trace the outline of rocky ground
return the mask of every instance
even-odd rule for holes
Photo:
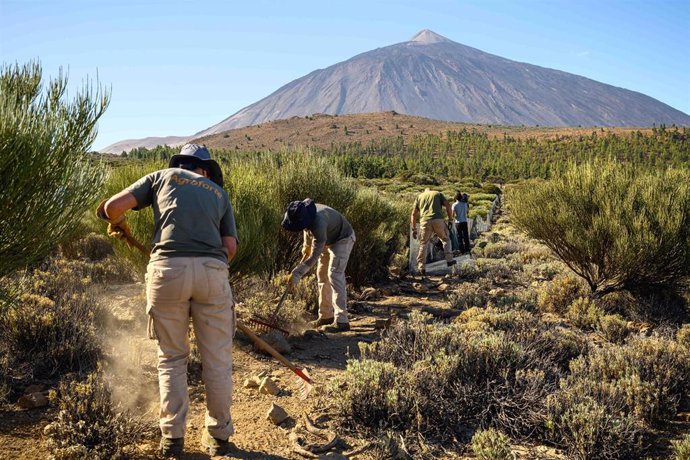
[[[232,413],[236,433],[232,440],[238,446],[238,458],[255,459],[281,459],[304,458],[295,452],[293,438],[297,435],[312,444],[325,444],[324,440],[306,431],[302,414],[308,414],[317,427],[328,428],[332,417],[329,401],[324,390],[334,376],[345,368],[347,359],[359,357],[358,343],[376,341],[382,332],[379,328],[406,316],[413,310],[423,310],[442,318],[451,317],[458,313],[450,308],[445,295],[455,281],[439,277],[414,277],[369,289],[350,303],[352,330],[338,334],[325,334],[312,331],[289,342],[292,349],[286,356],[294,363],[309,370],[315,386],[305,402],[297,398],[301,388],[300,381],[293,373],[270,358],[256,352],[250,342],[239,334],[235,344],[233,373],[234,395]],[[155,343],[145,338],[145,301],[142,283],[107,286],[102,294],[112,309],[114,320],[107,337],[108,371],[116,389],[114,396],[126,406],[146,413],[152,425],[156,424],[157,398],[157,376],[155,368]],[[27,409],[11,406],[0,411],[0,459],[47,458],[42,431],[54,414],[50,407]],[[191,404],[184,459],[208,459],[199,443],[204,417],[204,392],[198,363],[192,358],[189,383]],[[343,442],[319,458],[343,458],[342,452],[366,445],[368,441],[341,435]],[[256,387],[248,387],[247,381],[266,375],[277,384],[279,391],[276,395],[260,393]],[[274,402],[286,411],[288,418],[277,426],[266,417]],[[152,455],[157,445],[157,436],[153,437],[139,448],[143,456]],[[546,458],[548,451],[523,448],[524,458]],[[374,453],[365,451],[355,458],[374,458]]]

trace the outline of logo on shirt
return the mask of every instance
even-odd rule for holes
[[[174,173],[170,179],[179,185],[190,185],[199,187],[207,190],[212,192],[216,195],[219,200],[223,197],[220,192],[216,187],[209,184],[204,181],[200,181],[195,179],[191,179],[180,177]]]

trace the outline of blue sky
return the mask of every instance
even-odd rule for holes
[[[112,103],[100,122],[95,149],[126,138],[191,134],[215,124],[245,106],[259,100],[291,80],[369,50],[406,40],[425,27],[460,43],[507,58],[578,74],[606,83],[645,93],[690,114],[690,0],[590,0],[362,1],[220,1],[0,0],[0,53],[4,64],[40,58],[46,75],[56,75],[60,66],[68,69],[72,88],[77,88],[86,77],[96,77],[112,91]]]

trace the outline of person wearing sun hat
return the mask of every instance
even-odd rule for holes
[[[316,203],[312,199],[308,198],[302,201],[292,201],[287,208],[281,226],[286,230],[294,232],[303,231],[302,261],[292,270],[289,283],[294,286],[317,263],[317,279],[319,287],[319,318],[314,322],[315,326],[325,326],[326,332],[338,332],[350,330],[347,312],[347,296],[345,270],[356,238],[351,225],[341,213],[328,206]]]
[[[169,167],[147,175],[111,198],[102,202],[97,211],[99,217],[109,222],[108,235],[121,238],[132,235],[124,214],[131,209],[138,210],[152,206],[154,219],[153,247],[146,275],[147,312],[149,316],[149,336],[158,341],[158,366],[160,397],[160,422],[161,437],[159,452],[162,457],[177,457],[183,453],[189,401],[187,382],[187,364],[190,351],[189,324],[191,316],[203,368],[202,377],[206,392],[206,406],[205,427],[202,431],[201,444],[212,455],[227,455],[235,448],[228,439],[234,432],[230,414],[232,394],[232,345],[236,322],[233,296],[228,279],[228,264],[235,254],[239,243],[232,205],[223,187],[223,175],[220,167],[204,145],[188,144],[170,159]]]

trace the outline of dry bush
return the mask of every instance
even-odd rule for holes
[[[583,284],[578,279],[571,275],[567,274],[555,278],[550,282],[546,283],[542,289],[538,292],[537,306],[540,311],[546,313],[552,313],[565,314],[568,307],[574,300],[584,294]]]
[[[603,404],[612,400],[618,401],[625,412],[648,422],[656,422],[672,419],[676,413],[682,398],[686,398],[690,389],[690,349],[670,339],[659,337],[635,337],[628,340],[624,345],[608,344],[591,350],[587,356],[576,359],[571,362],[571,373],[568,377],[568,386],[596,399]]]
[[[459,310],[466,310],[473,307],[484,307],[487,303],[489,298],[488,289],[484,286],[476,283],[464,282],[459,285],[448,297],[451,308]]]
[[[501,241],[494,243],[490,243],[483,248],[483,257],[488,258],[496,259],[505,258],[509,255],[520,252],[523,248],[523,246],[513,241]]]
[[[563,274],[568,268],[560,262],[554,261],[534,264],[526,264],[523,268],[523,270],[530,279],[538,281],[551,281],[557,276]]]
[[[509,460],[513,459],[512,451],[508,437],[502,433],[494,429],[489,429],[477,431],[473,436],[471,442],[472,451],[477,458],[481,460]]]
[[[569,458],[581,460],[634,458],[640,452],[642,432],[638,421],[633,417],[622,413],[616,401],[601,402],[589,396],[568,388],[548,397],[546,425],[548,437],[554,442],[563,446]]]
[[[617,314],[611,315],[604,315],[600,318],[598,326],[599,330],[607,341],[614,343],[622,343],[630,332],[627,325],[627,321]]]
[[[521,269],[520,265],[505,259],[493,259],[481,258],[476,260],[477,269],[481,272],[481,277],[490,280],[495,284],[500,285],[505,285],[512,284],[521,274]]]
[[[674,458],[674,460],[685,460],[690,459],[690,434],[686,434],[685,436],[680,439],[671,441]]]
[[[588,346],[586,338],[574,331],[547,323],[528,311],[520,310],[504,310],[493,307],[488,308],[472,308],[463,312],[455,319],[455,323],[463,330],[474,331],[498,330],[508,333],[511,338],[525,347],[537,350],[560,369],[564,371],[568,369],[568,365],[571,360],[588,352]]]
[[[53,378],[65,373],[92,370],[101,354],[99,334],[96,329],[96,323],[103,322],[104,310],[80,285],[70,286],[63,283],[61,287],[65,290],[51,298],[38,294],[24,294],[7,306],[0,318],[0,368],[4,377],[10,381],[12,390],[36,379]]]
[[[531,243],[522,243],[520,250],[509,256],[512,258],[523,264],[543,263],[552,260],[553,256],[551,250],[544,245]]]
[[[52,390],[50,396],[51,403],[57,407],[58,413],[55,420],[45,427],[44,432],[47,438],[47,444],[53,458],[66,460],[85,459],[116,459],[143,458],[144,454],[137,449],[137,443],[147,434],[151,434],[150,424],[117,406],[112,401],[111,389],[100,372],[90,373],[84,382],[67,381],[61,382],[57,390]]]
[[[579,328],[589,330],[593,330],[599,325],[600,319],[603,315],[603,311],[597,304],[595,301],[587,297],[577,297],[568,307],[565,316],[570,322],[572,324]]]
[[[684,324],[677,330],[676,335],[676,339],[678,343],[690,349],[690,324]]]
[[[288,293],[275,319],[275,323],[278,327],[288,330],[297,335],[303,330],[310,313],[314,313],[318,306],[318,286],[315,275],[308,275]],[[289,272],[280,272],[269,281],[261,280],[256,280],[250,285],[245,285],[242,302],[238,304],[239,312],[245,316],[255,316],[266,321],[271,320],[278,305],[279,299],[285,291],[290,276]]]
[[[109,256],[115,254],[111,242],[108,237],[94,233],[90,233],[79,238],[64,242],[60,246],[60,254],[62,258],[69,259],[79,259],[93,262],[102,260]]]
[[[410,429],[418,431],[426,442],[443,443],[453,439],[464,439],[460,430],[464,427],[495,426],[516,436],[527,436],[539,427],[546,395],[555,390],[559,373],[547,340],[539,336],[528,337],[524,332],[535,319],[530,317],[502,317],[495,311],[494,316],[486,321],[494,321],[507,331],[491,329],[489,325],[476,330],[472,326],[484,320],[446,325],[431,323],[427,315],[413,314],[411,320],[388,330],[382,341],[362,346],[362,362],[350,361],[346,372],[337,380],[336,387],[340,392],[336,404],[345,424],[350,428],[373,432],[383,427],[405,433]],[[361,375],[364,371],[372,373],[372,378]],[[472,309],[478,316],[481,309]]]

